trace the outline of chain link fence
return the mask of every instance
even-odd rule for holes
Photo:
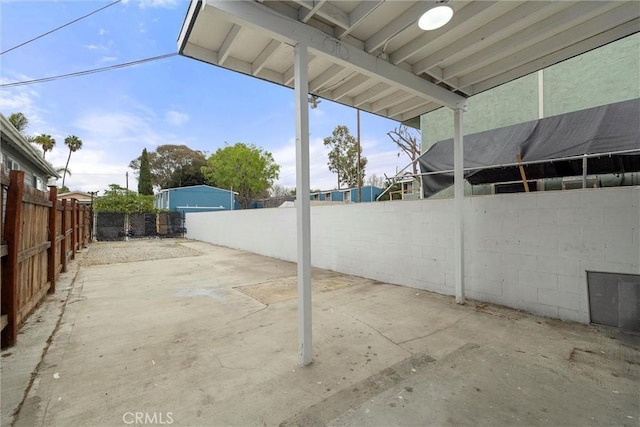
[[[95,217],[95,233],[97,241],[122,241],[128,238],[154,238],[167,237],[172,238],[179,237],[183,237],[186,231],[185,226],[185,217],[179,212],[141,213],[127,214],[119,212],[98,212]]]

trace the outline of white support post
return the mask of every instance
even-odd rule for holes
[[[455,192],[454,197],[455,218],[454,231],[454,264],[455,286],[455,299],[458,304],[465,304],[464,269],[464,170],[463,117],[463,112],[467,105],[461,105],[454,109],[454,188]]]
[[[295,47],[295,63],[294,67],[296,120],[296,194],[297,228],[297,272],[299,340],[299,365],[304,366],[312,362],[312,310],[311,303],[310,208],[309,141],[308,88],[308,55],[307,46],[299,43]]]
[[[587,188],[587,176],[588,170],[587,172],[588,166],[588,159],[586,153],[583,157],[582,162],[582,189]]]

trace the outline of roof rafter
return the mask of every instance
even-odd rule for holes
[[[272,40],[258,56],[252,64],[252,73],[255,77],[262,69],[271,56],[282,46],[282,42],[276,40]]]
[[[242,29],[241,25],[233,24],[232,28],[227,35],[221,47],[218,52],[218,61],[219,65],[223,65],[226,60],[231,53],[231,49],[239,34]]]
[[[357,6],[349,15],[349,21],[348,19],[350,25],[348,29],[338,32],[337,37],[341,39],[345,37],[366,19],[369,15],[381,5],[386,1],[384,0],[370,0],[368,1],[364,1]]]
[[[420,36],[396,50],[390,53],[389,58],[391,63],[396,64],[404,61],[410,57],[423,50],[431,43],[437,42],[439,37],[450,36],[456,27],[462,23],[465,23],[475,19],[478,20],[483,12],[495,6],[499,2],[491,1],[480,1],[478,2],[473,2],[456,12],[450,22],[445,26],[437,30],[425,32]]]
[[[450,59],[455,56],[460,56],[473,49],[477,50],[476,45],[480,43],[487,44],[494,40],[499,39],[504,32],[514,28],[514,32],[520,31],[533,23],[541,14],[560,9],[567,6],[567,2],[559,2],[547,3],[544,8],[534,2],[526,2],[497,19],[491,21],[473,32],[469,33],[426,57],[413,65],[413,73],[420,74],[439,64]],[[505,25],[505,20],[511,24]]]
[[[599,15],[591,20],[582,23],[574,27],[570,30],[555,35],[527,48],[519,50],[513,54],[460,78],[459,84],[463,87],[467,87],[474,84],[511,70],[531,61],[531,58],[537,58],[546,56],[556,51],[572,45],[579,42],[592,33],[593,26],[602,23],[620,25],[628,21],[628,17],[637,9],[638,5],[631,3],[625,3],[620,6],[605,13]]]
[[[493,61],[510,55],[518,50],[536,43],[552,34],[564,31],[599,14],[605,10],[614,8],[617,2],[585,2],[581,4],[576,4],[553,15],[545,20],[530,26],[511,36],[495,43],[443,69],[443,79],[448,80],[454,76],[480,68]]]
[[[300,22],[291,20],[256,2],[234,2],[215,0],[207,0],[206,7],[213,7],[226,15],[227,19],[237,25],[245,25],[249,27],[269,32],[273,38],[292,44],[300,43],[304,44],[314,52],[330,57],[335,63],[355,70],[361,73],[399,87],[406,91],[454,109],[460,104],[466,103],[466,98],[419,77],[412,73],[367,53],[356,47],[328,37],[325,33]]]
[[[309,13],[303,16],[308,16],[306,22],[315,14],[340,27],[346,30],[350,27],[349,21],[349,17],[346,13],[329,3],[325,3],[326,0],[320,0],[316,10],[316,3],[308,0],[292,0],[296,3],[312,11],[315,9],[315,13]]]

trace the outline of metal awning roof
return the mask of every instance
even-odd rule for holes
[[[474,1],[453,0],[448,3],[456,10],[452,20],[438,31],[421,31],[416,20],[434,1],[385,1],[381,0],[353,1],[299,0],[291,1],[246,1],[192,0],[179,36],[179,50],[182,55],[293,88],[294,72],[294,45],[301,42],[309,47],[309,92],[314,95],[399,121],[405,121],[443,106],[456,108],[465,98],[640,31],[640,4],[636,1]]]

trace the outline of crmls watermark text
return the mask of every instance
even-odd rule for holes
[[[172,412],[147,412],[138,411],[134,412],[127,412],[123,414],[122,419],[125,424],[132,425],[171,425],[174,421]]]

